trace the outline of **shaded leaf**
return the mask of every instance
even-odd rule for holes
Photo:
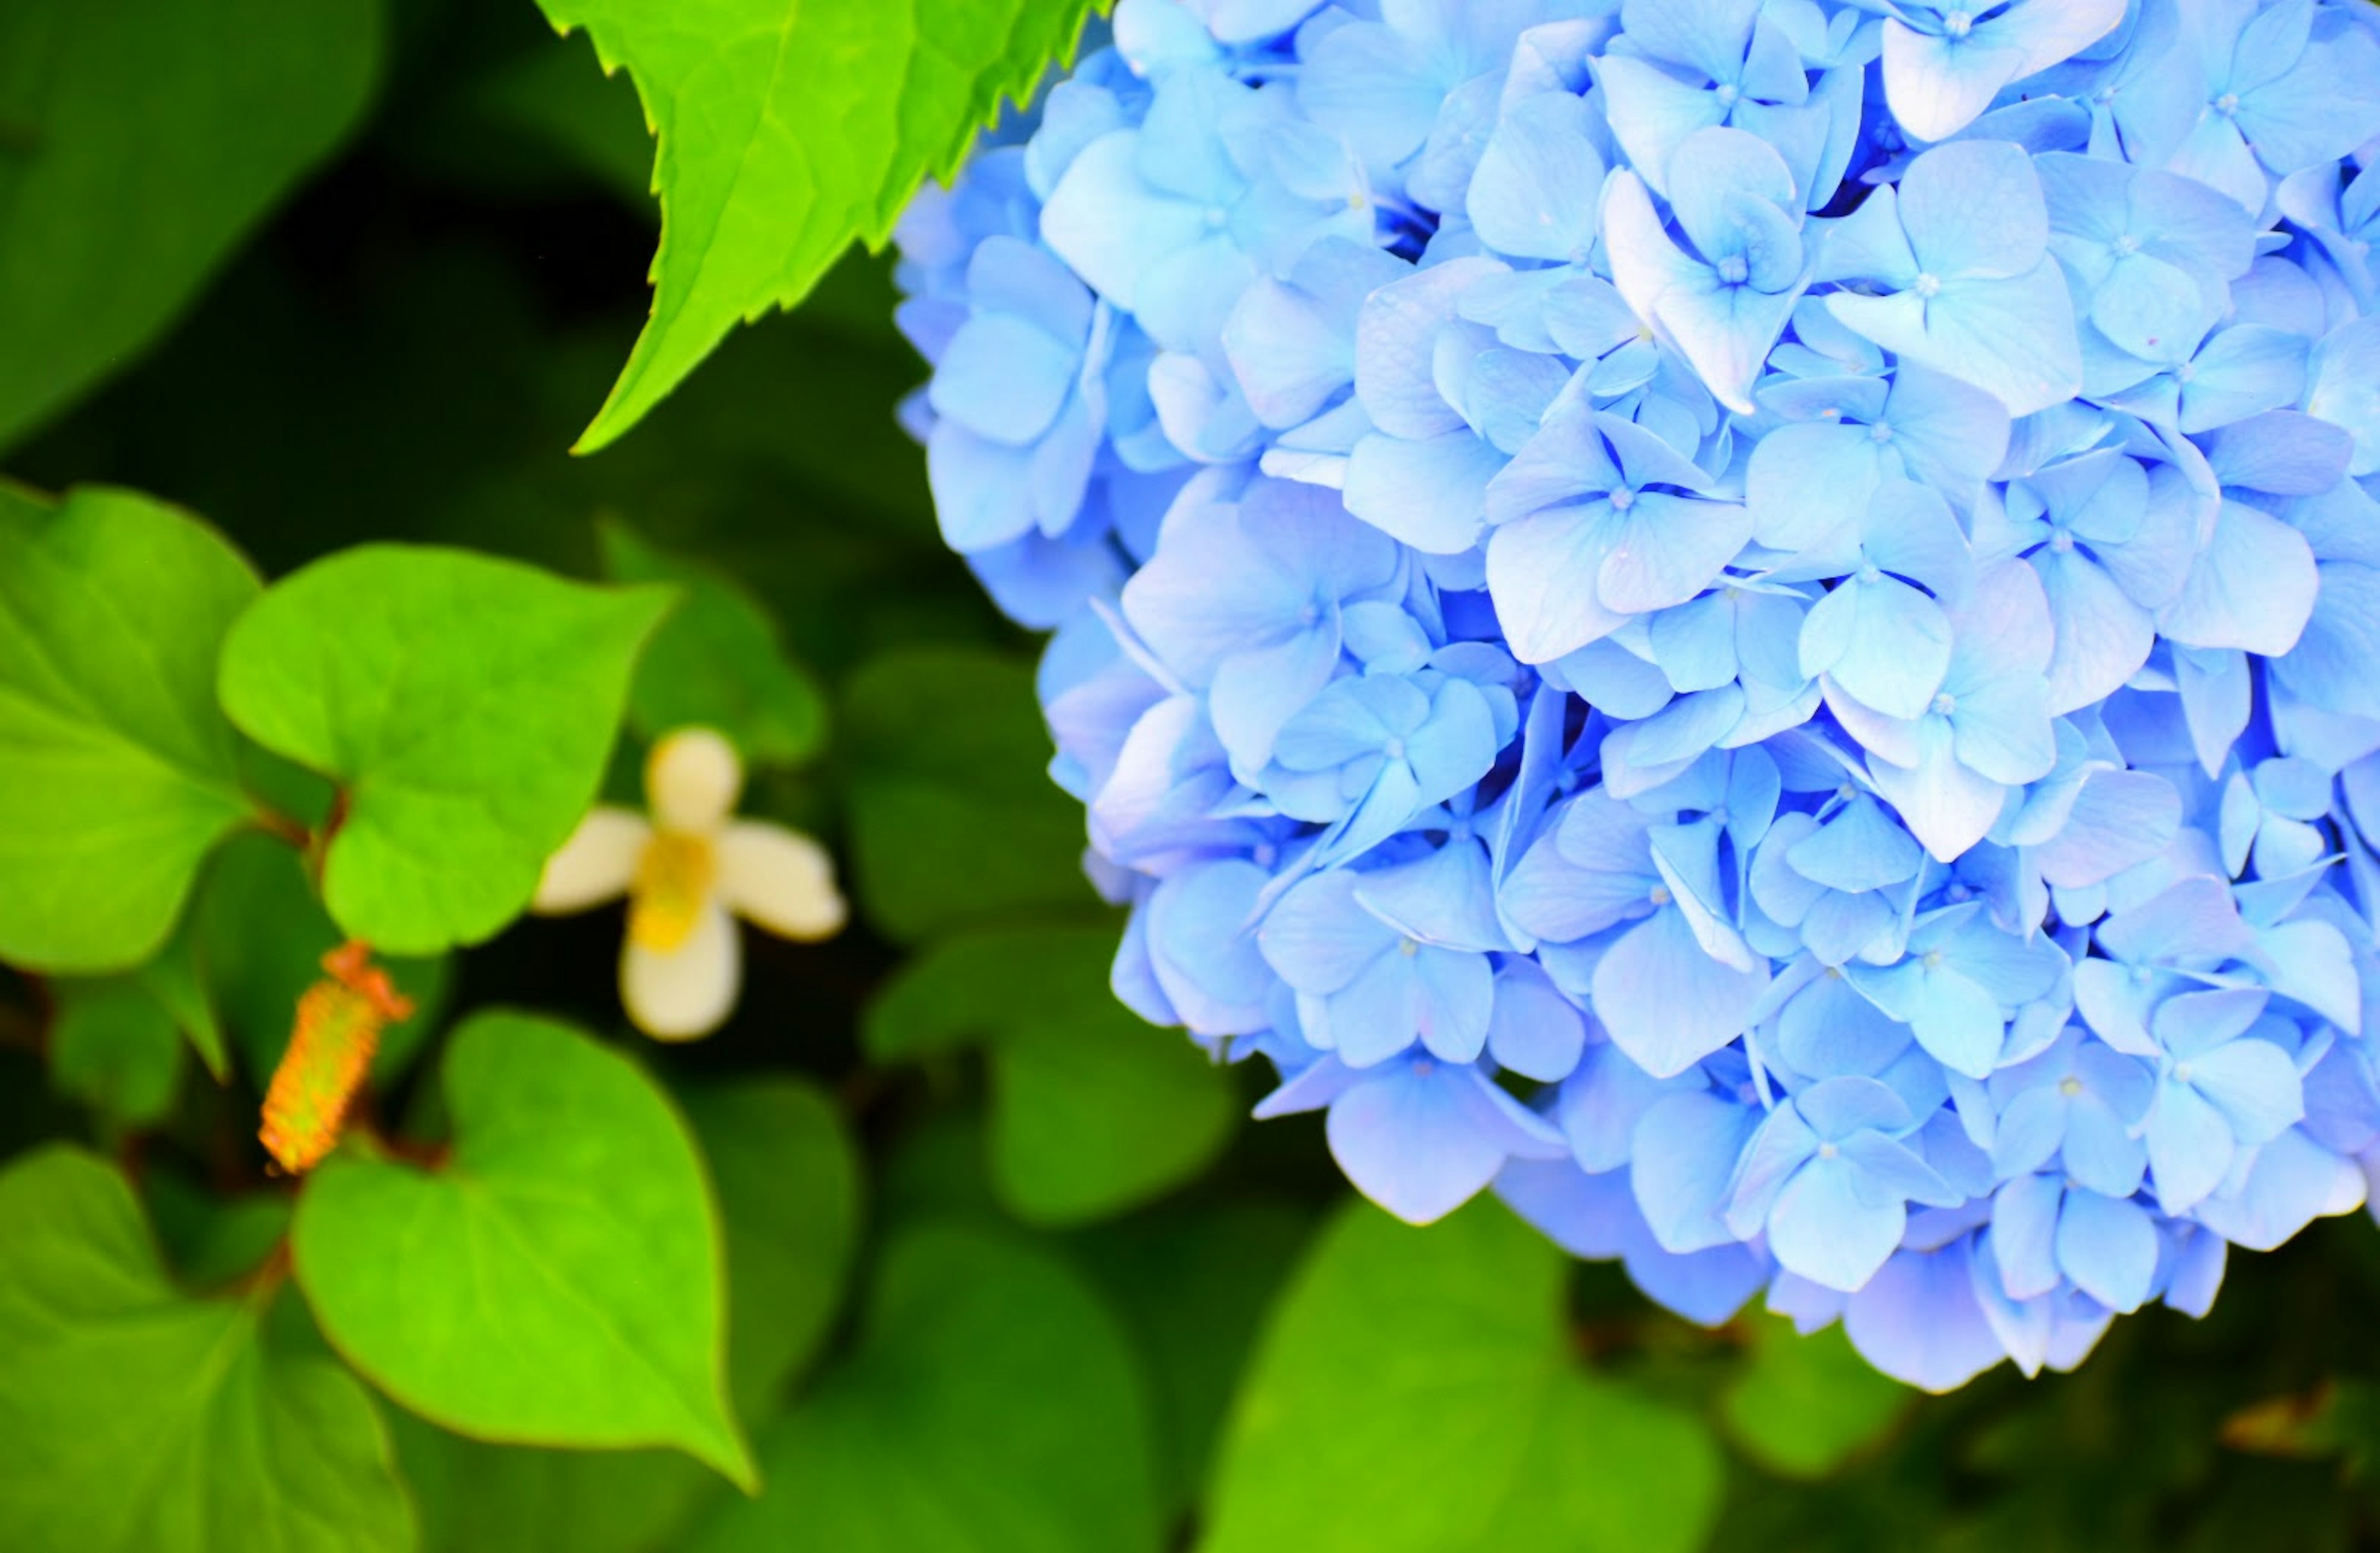
[[[892,936],[910,941],[969,921],[1005,920],[1036,908],[1084,908],[1093,900],[1079,866],[1085,840],[1083,810],[1045,775],[1052,749],[1036,703],[1029,667],[997,653],[956,647],[924,647],[889,652],[862,666],[844,688],[842,726],[852,775],[848,793],[859,901],[874,925]]]
[[[204,1553],[229,1547],[269,1547],[295,1553],[403,1553],[414,1545],[413,1511],[393,1469],[387,1438],[369,1394],[337,1364],[285,1346],[265,1328],[270,1282],[236,1300],[190,1301],[169,1282],[130,1190],[115,1169],[79,1151],[52,1148],[23,1158],[0,1176],[0,1539],[15,1553]]]
[[[297,1273],[326,1335],[344,1356],[407,1408],[479,1438],[589,1447],[674,1446],[748,1486],[751,1461],[726,1400],[720,1231],[695,1143],[669,1102],[631,1062],[565,1026],[523,1015],[488,1013],[468,1021],[450,1044],[441,1069],[456,1139],[452,1156],[436,1172],[343,1150],[307,1180],[292,1236]]]
[[[323,899],[343,931],[393,954],[427,954],[491,937],[525,908],[543,866],[593,801],[638,653],[670,605],[665,589],[592,589],[519,564],[458,550],[366,544],[320,561],[280,581],[239,623],[225,644],[220,695],[232,718],[262,745],[342,783],[346,807],[323,862]]]
[[[683,601],[653,637],[640,662],[629,698],[629,725],[648,741],[686,726],[706,726],[727,735],[751,764],[795,765],[812,758],[825,739],[825,708],[822,695],[807,673],[787,658],[772,621],[747,592],[706,566],[676,556],[652,545],[617,520],[604,522],[600,531],[606,573],[618,582],[673,582],[682,589]]]
[[[995,1190],[1018,1216],[1043,1224],[1075,1223],[1120,1213],[1169,1191],[1204,1170],[1228,1140],[1239,1108],[1229,1074],[1178,1032],[1150,1026],[1118,1003],[1107,982],[1117,936],[1111,926],[988,930],[941,941],[907,965],[871,1006],[863,1034],[868,1048],[880,1061],[913,1058],[979,1042],[986,1046],[993,1086],[990,1149]]]
[[[0,8],[0,446],[6,446],[137,355],[182,309],[246,234],[353,126],[364,107],[380,62],[381,21],[377,0],[150,0],[136,7],[56,0],[14,0]]]
[[[1718,1414],[1734,1442],[1763,1465],[1787,1477],[1820,1477],[1887,1436],[1910,1409],[1915,1394],[1876,1371],[1857,1354],[1838,1325],[1803,1338],[1785,1318],[1754,1315],[1753,1344],[1745,1365],[1722,1395]]]
[[[58,1007],[49,1033],[52,1079],[61,1091],[95,1107],[114,1128],[139,1130],[155,1125],[171,1111],[180,1076],[183,1043],[172,1012],[133,976],[61,981],[53,984]]]
[[[764,1433],[760,1452],[769,1489],[759,1500],[725,1502],[688,1546],[700,1553],[813,1548],[941,1553],[1155,1553],[1159,1533],[1149,1470],[1148,1410],[1126,1339],[1097,1295],[1062,1263],[1006,1234],[929,1223],[906,1231],[885,1251],[860,1348],[795,1411]]]

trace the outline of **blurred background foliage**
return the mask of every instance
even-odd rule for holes
[[[565,452],[643,323],[655,216],[634,93],[518,3],[174,0],[138,52],[113,83],[42,75],[40,47],[79,22],[63,1],[27,0],[0,67],[0,108],[83,89],[105,97],[119,146],[59,179],[16,173],[0,110],[0,465],[28,484],[125,483],[207,514],[272,575],[368,537],[468,544],[585,577],[680,581],[695,599],[649,655],[610,787],[631,800],[642,741],[688,720],[733,726],[757,767],[748,808],[832,838],[859,911],[852,929],[820,947],[756,937],[741,1010],[711,1041],[661,1048],[625,1033],[611,978],[618,914],[524,923],[482,948],[394,969],[424,1006],[380,1051],[367,1119],[388,1137],[435,1143],[446,1127],[430,1058],[459,1015],[500,1004],[542,1009],[607,1033],[675,1094],[710,1159],[729,1251],[732,1388],[769,1486],[751,1499],[681,1455],[565,1451],[474,1442],[386,1406],[425,1548],[633,1553],[649,1549],[1430,1550],[2343,1548],[2380,1545],[2379,1242],[2365,1221],[2325,1221],[2277,1254],[2237,1257],[2214,1316],[2199,1324],[2159,1308],[2122,1321],[2080,1374],[2027,1382],[2002,1368],[1952,1397],[1923,1399],[1873,1375],[1834,1332],[1806,1341],[1756,1309],[1713,1333],[1654,1310],[1609,1266],[1575,1266],[1488,1202],[1420,1233],[1351,1203],[1313,1117],[1242,1128],[1263,1076],[1207,1066],[1185,1040],[1140,1026],[1104,988],[1115,921],[1080,877],[1081,813],[1045,779],[1029,639],[1002,624],[937,537],[919,456],[892,415],[923,372],[893,331],[887,262],[852,256],[797,312],[744,330],[636,433],[592,459]],[[184,1288],[215,1289],[254,1266],[285,1230],[292,1195],[252,1143],[256,1102],[332,928],[286,850],[258,837],[224,851],[167,954],[129,976],[0,984],[0,1122],[10,1155],[58,1138],[93,1144],[127,1166]],[[249,47],[321,60],[249,176],[174,214],[176,128],[238,102]],[[92,266],[143,269],[86,329],[67,331]],[[311,1344],[301,1305],[283,1300],[274,1319]],[[156,155],[153,179],[105,176]]]

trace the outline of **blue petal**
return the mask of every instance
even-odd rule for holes
[[[1707,956],[1681,912],[1666,908],[1625,935],[1606,952],[1594,975],[1595,1009],[1618,1046],[1649,1072],[1664,1077],[1678,1073],[1742,1034],[1768,979],[1765,966],[1750,972],[1732,970]]]
[[[2056,1252],[2058,1265],[2082,1291],[2111,1310],[2125,1314],[2136,1310],[2149,1296],[2157,1265],[2159,1241],[2151,1216],[2138,1204],[2084,1191],[2068,1192],[2056,1229]]]

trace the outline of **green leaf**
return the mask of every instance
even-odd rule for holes
[[[1111,1216],[1155,1198],[1202,1172],[1227,1143],[1239,1109],[1229,1074],[1179,1032],[1151,1027],[1120,1004],[1108,984],[1117,935],[1111,925],[984,931],[942,941],[904,968],[868,1011],[863,1035],[868,1051],[880,1062],[914,1058],[979,1042],[987,1045],[992,1086],[990,1151],[995,1190],[1018,1217],[1047,1225],[1073,1224]]]
[[[1909,1410],[1915,1395],[1861,1359],[1838,1326],[1803,1338],[1785,1318],[1755,1315],[1749,1362],[1722,1395],[1719,1414],[1732,1440],[1762,1465],[1786,1477],[1823,1477],[1888,1434]]]
[[[696,1089],[686,1101],[717,1182],[726,1237],[734,1330],[729,1363],[731,1387],[747,1416],[768,1416],[785,1385],[822,1341],[841,1296],[858,1229],[858,1164],[831,1102],[810,1083],[789,1078],[771,1078]],[[688,1518],[719,1487],[715,1477],[683,1456],[659,1452],[589,1453],[488,1445],[401,1420],[400,1451],[423,1509],[426,1544],[434,1553],[646,1553],[676,1548]]]
[[[684,1095],[685,1107],[703,1147],[719,1195],[726,1239],[734,1328],[729,1359],[730,1386],[740,1407],[752,1416],[763,1415],[814,1356],[838,1309],[857,1242],[861,1207],[861,1173],[856,1151],[832,1100],[812,1083],[789,1075],[694,1088]]]
[[[298,853],[276,840],[259,835],[237,838],[216,852],[189,911],[201,974],[247,1073],[261,1091],[276,1069],[291,1036],[298,1000],[322,974],[322,957],[344,939],[314,895]],[[383,1089],[404,1074],[438,1024],[451,976],[451,957],[387,957],[379,961],[398,991],[415,1003],[414,1015],[382,1031],[370,1070],[371,1083]]]
[[[214,664],[226,632],[261,587],[246,562],[214,532],[185,513],[130,493],[90,486],[73,492],[56,510],[22,489],[0,484],[0,959],[41,972],[89,973],[131,969],[164,946],[205,854],[249,813],[238,785],[235,734],[213,703]]]
[[[725,1503],[689,1546],[698,1553],[772,1553],[787,1548],[953,1553],[1155,1553],[1160,1535],[1151,1486],[1148,1408],[1126,1339],[1099,1298],[1062,1264],[1008,1235],[931,1223],[906,1231],[886,1250],[859,1350],[797,1409],[764,1434],[761,1453],[770,1490],[759,1500]]]
[[[1698,1547],[1718,1505],[1719,1465],[1716,1446],[1699,1421],[1577,1365],[1563,1321],[1567,1257],[1491,1199],[1482,1199],[1427,1229],[1405,1227],[1367,1204],[1351,1203],[1326,1231],[1277,1308],[1224,1441],[1204,1553],[1664,1553]]]
[[[863,666],[844,687],[842,725],[852,770],[848,792],[857,897],[873,924],[892,937],[912,941],[967,922],[1008,921],[1037,909],[1085,909],[1094,902],[1079,863],[1086,842],[1083,810],[1046,775],[1052,746],[1039,715],[1029,666],[1000,654],[968,648],[925,647],[890,652]]]
[[[183,1042],[171,1011],[133,976],[62,980],[53,984],[58,1009],[49,1034],[52,1079],[60,1090],[97,1108],[115,1127],[140,1131],[161,1122],[172,1108],[181,1071]]]
[[[1091,0],[927,0],[894,7],[870,0],[540,0],[558,30],[588,29],[606,69],[628,68],[657,133],[663,232],[652,273],[656,291],[650,322],[578,450],[591,453],[619,437],[680,383],[737,323],[797,302],[855,238],[880,245],[910,196],[928,175],[947,175],[1002,100],[1027,94],[1052,57],[1070,57]]]
[[[270,1283],[235,1300],[190,1301],[169,1281],[130,1190],[117,1171],[82,1152],[52,1147],[18,1161],[0,1180],[0,1531],[12,1553],[206,1553],[244,1547],[298,1553],[404,1553],[414,1545],[414,1520],[379,1417],[366,1390],[334,1363],[282,1347],[263,1329]]]
[[[347,1360],[406,1406],[451,1429],[493,1440],[603,1448],[675,1446],[749,1487],[751,1461],[726,1400],[721,1236],[696,1144],[669,1102],[633,1063],[564,1025],[523,1015],[493,1013],[468,1021],[447,1049],[442,1071],[456,1139],[451,1158],[436,1172],[344,1150],[315,1171],[302,1191],[292,1241],[298,1276],[328,1338]]]
[[[63,0],[12,0],[0,9],[0,446],[6,446],[137,355],[185,306],[250,227],[350,130],[362,111],[379,64],[381,16],[375,0],[152,0],[135,7]]]
[[[276,584],[235,628],[224,646],[220,691],[225,710],[259,743],[342,783],[346,809],[324,860],[323,899],[342,930],[393,954],[427,954],[487,939],[512,921],[530,899],[544,862],[566,839],[595,797],[638,652],[670,604],[666,589],[609,590],[572,583],[521,564],[451,549],[369,544],[319,561]]]
[[[825,739],[825,705],[817,685],[786,656],[773,622],[747,593],[708,567],[667,554],[616,520],[600,526],[606,574],[618,581],[679,584],[685,599],[646,648],[629,699],[629,721],[638,735],[650,741],[687,725],[710,727],[726,735],[754,765],[796,765],[813,757]]]
[[[186,911],[174,935],[161,952],[131,976],[167,1013],[176,1029],[184,1035],[218,1084],[228,1081],[229,1060],[222,1027],[198,963],[196,911]],[[273,844],[258,835],[252,838],[260,846]],[[226,845],[237,848],[238,838]]]
[[[1114,1297],[1150,1373],[1159,1447],[1160,1482],[1169,1507],[1191,1509],[1205,1486],[1217,1437],[1267,1311],[1312,1231],[1312,1215],[1283,1204],[1255,1200],[1138,1215],[1088,1232],[1077,1244],[1089,1271]]]

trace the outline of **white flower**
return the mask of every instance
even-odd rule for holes
[[[546,866],[531,908],[541,914],[573,913],[627,894],[631,904],[621,968],[622,998],[632,1021],[650,1035],[667,1040],[692,1039],[714,1031],[733,1010],[741,983],[741,950],[734,916],[788,938],[810,941],[832,935],[846,922],[846,904],[835,887],[832,859],[815,840],[778,825],[732,817],[744,777],[740,759],[729,741],[707,728],[686,728],[657,741],[646,764],[646,787],[651,819],[621,808],[597,807]]]

